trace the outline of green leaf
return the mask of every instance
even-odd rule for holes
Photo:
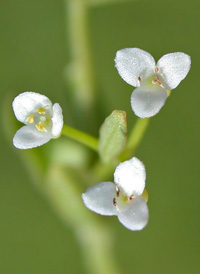
[[[114,110],[111,114],[111,115],[106,118],[103,124],[100,129],[99,146],[99,153],[101,158],[104,163],[107,163],[114,159],[117,156],[123,151],[126,141],[127,133],[127,129],[126,112],[124,111],[118,110]]]

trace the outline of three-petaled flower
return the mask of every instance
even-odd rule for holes
[[[25,125],[17,131],[13,139],[14,146],[20,149],[28,149],[43,145],[48,142],[51,138],[55,138],[59,136],[61,132],[63,125],[63,119],[62,110],[59,104],[55,103],[53,106],[50,100],[45,96],[38,93],[32,92],[25,92],[18,95],[14,100],[12,105],[16,118]]]
[[[91,210],[99,214],[108,216],[117,215],[120,222],[127,228],[131,230],[140,230],[144,228],[148,221],[149,214],[147,205],[145,200],[141,196],[144,190],[145,186],[145,181],[146,177],[145,168],[143,164],[140,160],[134,157],[129,160],[119,164],[116,169],[114,173],[114,183],[110,182],[102,182],[88,188],[86,192],[82,196],[83,201],[86,207]]]
[[[171,90],[177,87],[182,80],[186,77],[190,69],[191,63],[191,58],[186,54],[181,52],[169,53],[160,58],[156,65],[154,58],[147,52],[138,48],[124,48],[126,49],[119,50],[116,55],[115,62],[118,72],[123,79],[125,81],[132,86],[137,87],[131,95],[131,105],[134,113],[141,118],[151,117],[158,113],[164,104]]]

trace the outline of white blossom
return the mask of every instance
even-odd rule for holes
[[[126,48],[116,52],[115,64],[119,74],[123,79],[125,81],[136,88],[131,96],[131,105],[134,112],[138,117],[144,118],[153,116],[160,111],[172,89],[176,88],[189,72],[191,64],[191,59],[189,55],[181,52],[169,53],[160,58],[156,65],[154,58],[147,52],[138,48]]]
[[[12,104],[14,113],[17,119],[26,125],[17,131],[13,139],[14,146],[20,149],[28,149],[40,146],[46,143],[52,138],[57,138],[61,133],[63,125],[63,120],[62,109],[58,103],[52,104],[50,100],[45,96],[38,93],[32,92],[25,92],[18,95],[14,100]]]
[[[110,182],[102,182],[88,188],[86,192],[82,196],[83,201],[86,207],[91,210],[99,214],[107,216],[117,215],[120,222],[127,228],[131,230],[139,230],[143,229],[146,225],[148,221],[149,214],[147,205],[145,200],[141,196],[144,190],[145,186],[145,179],[146,177],[145,168],[142,162],[134,157],[129,160],[119,164],[116,169],[114,173],[114,183]]]

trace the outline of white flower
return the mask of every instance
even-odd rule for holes
[[[131,230],[139,230],[143,229],[146,225],[148,221],[149,214],[147,205],[145,200],[141,196],[144,190],[146,177],[145,168],[142,162],[134,157],[133,158],[118,165],[114,173],[114,180],[115,184],[111,182],[102,182],[88,188],[86,192],[82,196],[83,201],[86,207],[91,210],[99,214],[108,216],[117,215],[120,222],[127,228]]]
[[[59,136],[61,132],[63,125],[63,121],[62,110],[59,104],[57,103],[52,106],[51,101],[45,96],[38,93],[32,92],[25,92],[18,95],[14,100],[12,105],[16,118],[25,125],[17,131],[13,139],[14,146],[20,149],[28,149],[43,145],[48,142],[51,138],[55,138]]]
[[[125,81],[132,86],[137,87],[131,95],[131,105],[133,110],[136,115],[142,118],[153,116],[158,113],[164,104],[171,90],[177,87],[182,80],[186,77],[190,69],[191,63],[191,58],[186,54],[181,52],[169,53],[160,58],[156,65],[154,58],[147,52],[138,48],[124,48],[126,49],[119,50],[116,55],[115,62],[118,72],[123,79]]]

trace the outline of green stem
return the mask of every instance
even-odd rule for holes
[[[126,148],[122,154],[121,153],[120,160],[122,161],[126,160],[134,154],[142,139],[146,131],[150,121],[149,117],[144,119],[138,118],[131,132],[127,143]]]
[[[92,107],[95,98],[94,94],[96,83],[95,85],[95,81],[93,65],[90,46],[89,32],[88,23],[88,10],[87,1],[81,0],[82,1],[72,0],[65,0],[67,12],[67,37],[69,37],[69,42],[71,53],[72,63],[70,67],[71,71],[71,76],[73,79],[74,86],[73,93],[75,97],[75,102],[83,109],[87,109]],[[69,73],[69,71],[66,72]]]
[[[134,0],[88,0],[88,3],[92,6],[100,6],[108,4],[123,3],[130,2],[134,2],[132,1]],[[134,1],[135,3],[137,0]]]
[[[62,135],[63,135],[72,139],[79,142],[79,143],[83,144],[97,152],[98,150],[98,139],[88,134],[73,128],[67,125],[64,125],[62,131]]]
[[[84,205],[81,199],[81,195],[80,182],[78,182],[73,171],[53,165],[49,169],[46,179],[45,189],[47,198],[59,217],[69,226],[70,226],[79,241],[83,253],[85,266],[87,267],[88,273],[95,274],[103,274],[107,273],[112,274],[117,274],[121,273],[115,263],[113,256],[114,252],[112,251],[113,247],[113,232],[101,221],[99,216],[88,210]]]

